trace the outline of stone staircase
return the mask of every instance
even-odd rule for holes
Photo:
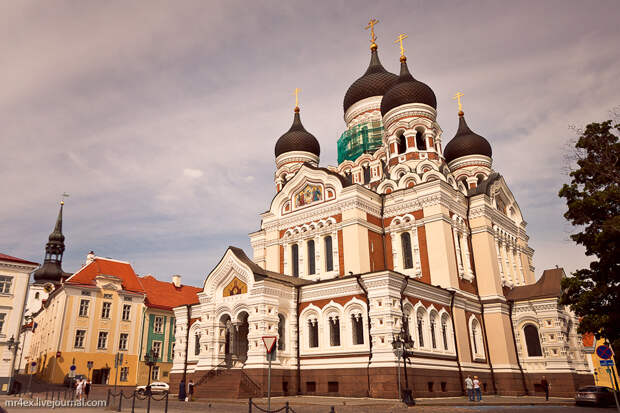
[[[195,397],[200,398],[245,398],[263,396],[263,390],[241,369],[234,369],[220,368],[216,367],[205,374],[196,381],[195,388]]]

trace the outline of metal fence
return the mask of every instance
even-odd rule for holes
[[[139,392],[134,390],[132,391],[125,391],[121,390],[117,393],[113,393],[112,389],[108,389],[106,405],[108,409],[111,409],[121,413],[123,408],[124,400],[131,400],[131,412],[134,413],[136,408],[136,401],[140,402],[146,400],[146,412],[150,413],[151,409],[151,401],[159,402],[164,401],[163,413],[167,413],[169,404],[169,393],[165,392],[159,396],[153,394]],[[129,403],[128,401],[124,403]]]
[[[250,413],[254,412],[271,413],[277,413],[281,412],[288,413],[298,413],[290,406],[288,401],[286,401],[284,406],[278,409],[273,409],[269,410],[259,406],[250,397],[248,400],[248,412]],[[330,406],[329,413],[336,413],[334,406]]]

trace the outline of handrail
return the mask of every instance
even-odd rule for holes
[[[217,375],[219,370],[218,369],[222,367],[227,365],[227,361],[223,361],[203,375],[194,385],[194,386],[198,386],[202,384],[210,377]]]
[[[260,396],[263,394],[262,388],[249,377],[245,371],[241,369],[240,371],[241,373],[242,384],[249,388],[253,395]]]

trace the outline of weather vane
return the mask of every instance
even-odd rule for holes
[[[405,57],[404,53],[403,40],[408,37],[406,34],[400,34],[396,40],[395,39],[394,43],[400,43],[400,47],[401,59]]]
[[[453,99],[457,100],[459,111],[459,113],[461,113],[463,112],[462,107],[461,97],[465,95],[464,94],[460,92],[457,92],[453,97]]]
[[[379,21],[373,18],[371,18],[368,24],[365,28],[366,29],[370,29],[371,35],[371,48],[376,46],[375,42],[377,38],[374,31],[374,25],[376,25]]]
[[[298,96],[299,98],[299,92],[302,90],[298,88],[295,88],[294,92],[295,98],[295,107],[298,108],[299,106],[299,101]]]

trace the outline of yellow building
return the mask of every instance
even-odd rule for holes
[[[146,294],[137,276],[129,263],[89,255],[86,265],[60,285],[52,292],[34,319],[36,326],[30,346],[29,361],[37,361],[36,373],[42,380],[60,384],[69,373],[72,365],[76,366],[75,373],[90,376],[94,384],[114,384],[117,379],[119,385],[135,386],[137,382],[140,341]],[[123,364],[115,369],[114,360],[117,353],[123,353]],[[88,369],[88,361],[92,362],[92,370]]]

